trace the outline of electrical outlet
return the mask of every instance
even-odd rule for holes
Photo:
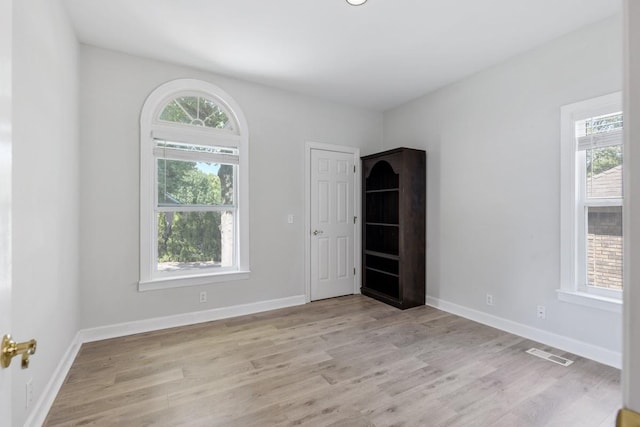
[[[32,378],[30,378],[26,384],[25,387],[25,409],[29,409],[33,403],[33,387]]]
[[[290,214],[287,217],[287,223],[289,224],[293,224],[294,222],[294,215]]]
[[[547,319],[546,318],[546,310],[545,306],[539,305],[537,307],[537,318],[543,320]]]
[[[490,294],[486,294],[486,304],[490,306],[492,306],[494,303],[493,296]]]
[[[199,302],[202,303],[206,303],[207,301],[207,292],[205,291],[201,291],[199,295]]]

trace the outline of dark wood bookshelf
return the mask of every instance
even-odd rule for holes
[[[362,157],[363,185],[363,196],[362,207],[363,211],[362,232],[363,249],[362,262],[362,293],[366,295],[402,309],[424,305],[426,288],[425,282],[426,198],[426,153],[421,150],[400,148]]]

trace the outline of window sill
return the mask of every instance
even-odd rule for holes
[[[175,288],[202,285],[210,284],[214,283],[240,280],[244,280],[248,279],[250,275],[250,270],[244,271],[237,271],[222,273],[204,275],[176,277],[157,279],[147,280],[138,282],[138,291],[140,292]]]
[[[562,290],[561,288],[557,290],[559,300],[565,302],[571,303],[616,313],[622,313],[622,300],[595,295],[584,292]]]

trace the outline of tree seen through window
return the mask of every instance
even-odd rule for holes
[[[190,267],[201,267],[220,266],[222,259],[223,246],[221,228],[233,214],[222,208],[233,203],[233,166],[229,165],[167,159],[160,158],[157,165],[158,177],[157,183],[158,207],[170,208],[159,211],[157,221],[158,269],[170,269],[180,264],[180,268],[184,268],[186,263],[191,263]],[[211,210],[193,212],[183,208],[209,206]]]

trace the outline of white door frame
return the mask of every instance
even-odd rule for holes
[[[11,192],[12,172],[12,65],[13,55],[12,50],[13,0],[0,0],[0,337],[11,333],[12,314],[11,299],[12,284],[11,269],[11,222],[12,196]],[[3,422],[12,422],[11,369],[0,369],[0,418]]]
[[[354,224],[354,265],[355,269],[353,293],[360,294],[361,278],[361,228],[360,224],[361,210],[361,186],[360,149],[356,147],[343,146],[331,144],[313,142],[307,141],[305,148],[305,297],[308,304],[311,300],[311,169],[311,150],[318,150],[329,151],[352,154],[353,156],[353,161],[356,168],[354,180],[354,215],[358,216]]]

